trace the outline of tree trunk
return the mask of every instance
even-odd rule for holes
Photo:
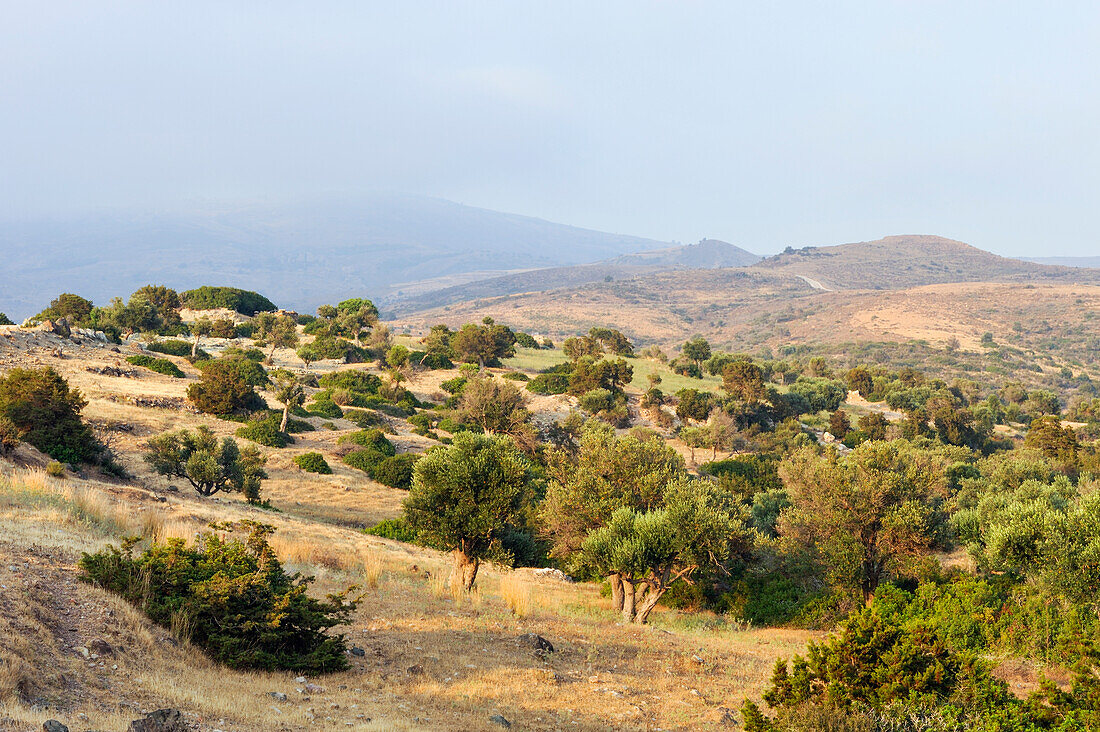
[[[192,359],[197,358],[197,351],[199,343],[200,334],[196,331],[194,338],[191,351],[191,355]]]
[[[463,591],[470,592],[474,585],[479,567],[479,559],[470,556],[461,548],[456,548],[454,552],[455,560],[455,574],[454,581],[460,583]]]
[[[618,573],[614,573],[608,576],[608,580],[611,588],[611,596],[614,610],[622,612],[624,603],[624,584],[621,577]]]
[[[635,615],[635,587],[633,582],[625,579],[622,583],[624,598],[623,597],[622,617],[624,623],[630,623],[634,621]]]
[[[289,412],[289,403],[284,405],[279,431],[285,432],[287,427]]]
[[[665,589],[660,589],[651,585],[647,585],[647,591],[637,611],[634,621],[637,624],[645,624],[651,612],[665,592]]]

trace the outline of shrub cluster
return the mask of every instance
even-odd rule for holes
[[[267,541],[274,528],[250,521],[215,526],[221,531],[245,531],[246,538],[227,538],[214,531],[204,533],[194,547],[188,547],[181,538],[153,545],[137,557],[133,557],[134,539],[94,554],[85,553],[79,562],[84,579],[116,593],[141,608],[158,625],[169,627],[210,653],[214,659],[230,667],[310,673],[329,673],[347,668],[345,637],[328,633],[332,628],[347,623],[358,602],[346,591],[319,601],[306,593],[312,578],[285,572]]]
[[[322,454],[317,452],[309,452],[294,457],[294,462],[298,467],[307,472],[322,474],[332,474],[332,470]]]
[[[184,305],[188,308],[196,310],[207,310],[221,308],[225,308],[250,317],[259,312],[273,312],[278,309],[271,301],[258,293],[231,287],[204,286],[180,293],[180,297]]]
[[[146,368],[155,372],[171,376],[175,378],[185,378],[184,372],[170,360],[161,358],[156,358],[143,354],[127,357],[127,362],[137,366]]]

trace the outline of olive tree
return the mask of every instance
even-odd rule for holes
[[[519,518],[532,481],[531,466],[509,438],[467,433],[455,435],[453,445],[432,449],[418,461],[414,470],[411,490],[403,505],[404,516],[410,527],[421,537],[452,552],[455,560],[454,580],[467,592],[473,589],[481,560],[509,560],[500,540],[508,526]]]
[[[226,437],[221,440],[207,427],[202,426],[193,432],[185,429],[160,435],[146,442],[147,451],[144,457],[155,472],[170,479],[179,478],[188,481],[201,496],[210,496],[220,491],[232,491],[242,493],[250,503],[259,503],[261,481],[268,476],[263,469],[266,459],[255,446],[239,447],[234,439]]]
[[[621,609],[623,621],[644,624],[657,603],[673,584],[681,580],[691,582],[696,572],[705,567],[726,571],[732,554],[737,550],[746,551],[752,546],[752,534],[741,517],[733,515],[709,482],[680,477],[665,488],[662,507],[645,511],[624,507],[616,509],[607,524],[589,533],[582,546],[582,556],[602,574],[617,574],[622,580],[624,597]]]
[[[282,416],[279,428],[280,433],[286,431],[290,410],[303,406],[305,399],[305,394],[303,386],[297,378],[291,374],[277,376],[275,384],[276,388],[275,397],[283,406]]]

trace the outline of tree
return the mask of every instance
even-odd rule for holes
[[[425,351],[428,356],[449,360],[455,356],[454,352],[451,346],[451,340],[453,333],[447,325],[443,324],[438,324],[431,327],[429,334],[422,339],[422,343]]]
[[[1079,464],[1078,456],[1079,444],[1075,431],[1070,427],[1062,427],[1061,422],[1058,417],[1047,415],[1032,420],[1024,444],[1028,447],[1033,447],[1040,450],[1048,457],[1057,462],[1062,466],[1071,470]]]
[[[842,409],[838,409],[830,415],[829,424],[829,432],[839,440],[843,440],[847,434],[851,431],[851,425],[850,420],[846,412]]]
[[[875,440],[880,441],[886,439],[887,435],[888,422],[884,415],[878,412],[871,412],[860,417],[858,421],[858,427],[860,432],[869,440]]]
[[[599,340],[589,336],[584,336],[580,337],[572,337],[568,338],[563,342],[562,347],[563,352],[569,360],[575,362],[584,357],[589,357],[593,359],[599,359],[604,353],[604,349]]]
[[[243,413],[264,407],[261,401],[243,375],[238,364],[234,363],[235,359],[222,359],[208,363],[203,369],[200,381],[189,386],[187,390],[188,398],[200,411],[217,415],[226,415]]]
[[[299,348],[296,353],[304,363],[307,371],[311,363],[321,360],[323,355],[312,342]]]
[[[588,337],[599,342],[605,351],[612,354],[625,357],[633,357],[634,353],[633,346],[627,337],[619,330],[605,327],[593,327],[589,332]]]
[[[16,325],[5,313],[1,312],[0,311],[0,326],[11,325]]]
[[[145,285],[137,290],[131,295],[128,307],[132,309],[143,309],[147,306],[148,313],[138,330],[165,333],[169,331],[176,332],[181,324],[181,320],[179,312],[182,307],[182,302],[178,293],[174,290],[162,285]]]
[[[258,338],[271,349],[268,355],[268,361],[270,362],[277,348],[294,348],[298,345],[299,339],[296,320],[289,315],[283,314],[260,313],[254,319]]]
[[[464,423],[476,425],[486,432],[492,434],[517,435],[530,423],[530,414],[526,408],[528,398],[517,386],[488,375],[482,376],[476,375],[468,380],[462,393],[459,404],[459,411]]]
[[[34,320],[56,320],[64,317],[72,325],[80,325],[87,321],[93,309],[93,303],[89,300],[72,293],[62,293],[52,301],[48,307],[35,316]]]
[[[617,437],[609,427],[592,424],[583,433],[575,450],[567,449],[552,449],[547,456],[548,485],[545,499],[539,509],[545,535],[552,541],[551,555],[573,563],[586,536],[609,520],[615,510],[625,507],[644,512],[661,506],[665,488],[670,482],[687,474],[683,458],[660,438],[641,439],[634,436]],[[621,578],[612,572],[608,576],[616,609],[623,607],[623,586]]]
[[[842,458],[831,452],[822,458],[809,449],[801,451],[782,464],[780,471],[792,504],[780,517],[780,534],[816,553],[834,586],[859,592],[868,605],[881,582],[904,571],[910,562],[926,555],[938,541],[945,519],[935,500],[946,498],[945,466],[930,454],[902,441],[864,443]]]
[[[193,337],[191,352],[192,361],[197,357],[199,342],[201,337],[208,336],[213,332],[214,324],[210,318],[203,316],[190,324],[189,328]]]
[[[531,466],[508,438],[467,433],[455,434],[453,445],[430,450],[416,464],[410,493],[403,503],[405,519],[418,536],[453,553],[455,561],[455,580],[467,592],[473,588],[480,562],[486,559],[508,560],[501,541],[510,523],[517,520],[529,492],[532,479]]]
[[[690,419],[700,422],[706,420],[716,405],[715,396],[709,392],[686,388],[677,391],[675,395],[678,401],[676,408],[676,414],[682,420]]]
[[[232,491],[242,493],[250,503],[259,503],[261,481],[268,477],[263,468],[267,460],[255,445],[240,449],[234,439],[226,437],[219,442],[216,435],[206,426],[201,426],[194,432],[185,429],[151,438],[146,444],[147,450],[144,458],[155,472],[170,479],[177,478],[184,479],[193,486],[200,495],[209,496],[221,491]]]
[[[712,353],[710,344],[701,336],[697,336],[692,339],[684,343],[681,349],[682,356],[694,362],[697,369],[701,372],[702,362],[710,358]]]
[[[481,368],[514,355],[515,335],[508,327],[492,323],[490,318],[490,322],[481,325],[466,324],[451,337],[451,346],[458,358],[466,362],[477,362]]]
[[[849,390],[858,392],[864,399],[869,399],[874,391],[874,383],[873,378],[869,370],[863,366],[856,366],[848,371],[846,375],[847,386]]]
[[[605,525],[591,532],[582,543],[582,557],[602,575],[618,575],[623,583],[624,599],[621,611],[624,622],[645,623],[656,604],[674,583],[681,580],[691,581],[693,574],[705,566],[728,572],[727,564],[736,544],[744,551],[751,547],[751,533],[742,521],[732,515],[709,482],[682,478],[665,486],[662,507],[643,512],[627,507],[618,508]]]
[[[759,366],[749,361],[737,360],[725,367],[722,372],[723,388],[731,397],[750,404],[755,404],[763,400],[768,395],[764,384],[763,371]]]
[[[633,367],[623,359],[594,361],[591,357],[585,356],[576,362],[569,377],[569,384],[568,393],[579,396],[596,389],[605,389],[615,395],[621,394],[625,385],[630,383],[633,379]]]
[[[27,442],[58,461],[75,464],[95,461],[103,456],[103,447],[96,439],[91,429],[81,418],[81,412],[87,403],[78,389],[71,388],[66,380],[50,367],[39,369],[15,368],[0,378],[0,420],[8,425],[9,440],[13,436]]]
[[[281,375],[276,378],[276,399],[284,406],[278,432],[286,432],[290,410],[301,408],[305,400],[305,392],[302,384],[292,375]]]

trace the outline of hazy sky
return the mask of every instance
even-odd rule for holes
[[[466,2],[356,1],[78,2],[0,0],[0,217],[62,214],[102,207],[175,207],[195,201],[389,190],[424,194],[593,228],[687,242],[709,235],[767,254],[788,245],[843,243],[895,233],[939,233],[1008,255],[1100,254],[1100,3],[930,0],[847,2],[535,1]]]

